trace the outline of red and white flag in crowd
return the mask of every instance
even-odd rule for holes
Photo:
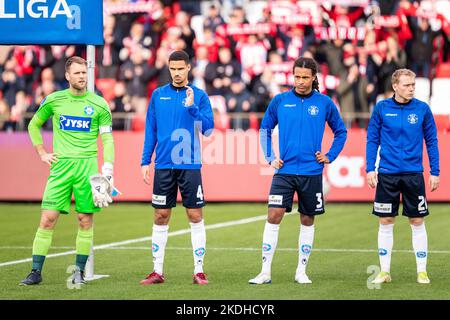
[[[366,32],[365,28],[363,27],[315,27],[314,30],[317,39],[326,40],[333,40],[337,39],[348,40],[364,40]]]
[[[321,25],[321,19],[320,12],[317,1],[302,0],[301,4],[290,1],[269,1],[267,9],[271,12],[271,22],[278,24],[285,25],[291,25],[295,24],[306,25]]]
[[[269,23],[257,23],[255,24],[240,24],[236,25],[226,24],[219,26],[216,31],[219,36],[232,36],[239,35],[262,34],[276,34],[276,25]]]

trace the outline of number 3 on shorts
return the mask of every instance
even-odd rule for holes
[[[317,201],[318,202],[316,206],[317,210],[318,209],[322,208],[323,204],[322,198],[322,194],[320,193],[316,193]]]
[[[197,198],[203,201],[203,197],[204,199],[202,191],[202,187],[200,184],[198,187],[197,194]]]

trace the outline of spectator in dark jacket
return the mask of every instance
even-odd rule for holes
[[[220,15],[218,7],[213,4],[209,7],[208,16],[205,18],[204,23],[204,28],[210,28],[214,33],[218,26],[224,24],[224,20]]]
[[[231,85],[231,92],[226,95],[225,97],[227,105],[227,113],[240,113],[241,115],[237,115],[232,118],[231,125],[231,129],[241,129],[246,130],[250,127],[250,123],[247,115],[243,117],[242,113],[248,113],[252,111],[253,99],[250,93],[246,88],[245,85],[239,77],[233,77]]]
[[[0,75],[0,90],[3,94],[3,97],[7,104],[11,108],[16,102],[16,94],[21,91],[25,91],[25,83],[24,78],[16,74],[15,70],[17,63],[14,57],[10,57],[5,63],[3,72]]]
[[[241,76],[242,68],[238,61],[232,59],[230,48],[222,47],[219,51],[219,58],[218,62],[208,64],[205,71],[205,76],[206,90],[209,95],[224,95],[230,92],[229,87],[231,83],[231,79],[235,77],[240,78]]]
[[[411,69],[415,72],[417,76],[428,77],[430,76],[430,66],[433,50],[433,40],[443,31],[433,31],[431,28],[428,20],[423,18],[408,17],[408,23],[413,33],[413,37],[408,44],[408,56]]]

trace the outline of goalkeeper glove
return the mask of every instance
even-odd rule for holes
[[[112,201],[111,195],[112,191],[112,186],[107,178],[101,174],[97,174],[90,177],[90,181],[92,192],[93,197],[94,205],[101,208],[103,207],[107,207]]]

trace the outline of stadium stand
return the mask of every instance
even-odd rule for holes
[[[256,128],[272,96],[290,88],[292,81],[292,62],[300,55],[314,57],[320,65],[320,89],[338,104],[347,126],[365,128],[372,109],[377,100],[391,96],[390,75],[396,68],[407,67],[417,71],[417,98],[429,102],[434,114],[448,114],[450,70],[450,4],[447,0],[426,1],[403,0],[397,1],[349,0],[343,5],[336,1],[292,0],[268,1],[248,0],[196,1],[163,0],[105,0],[104,45],[97,47],[97,89],[110,103],[114,114],[116,130],[143,130],[142,120],[145,107],[154,88],[170,81],[166,60],[172,50],[185,49],[192,58],[192,82],[212,95],[219,93],[223,99],[213,99],[213,105],[219,102],[217,127],[223,130],[227,128],[239,129]],[[50,91],[65,88],[63,63],[67,57],[74,55],[85,56],[85,48],[81,46],[0,46],[0,130],[9,131],[23,130],[42,99]],[[232,76],[225,74],[230,70],[227,66],[216,65],[222,81],[207,73],[219,58],[219,53],[223,47],[230,48],[233,71],[238,71],[251,107],[242,112],[230,110],[229,100],[237,95],[230,90]],[[145,69],[145,77],[139,77],[140,84],[134,83],[132,73],[141,68]],[[51,80],[41,79],[45,69],[53,71]]]

